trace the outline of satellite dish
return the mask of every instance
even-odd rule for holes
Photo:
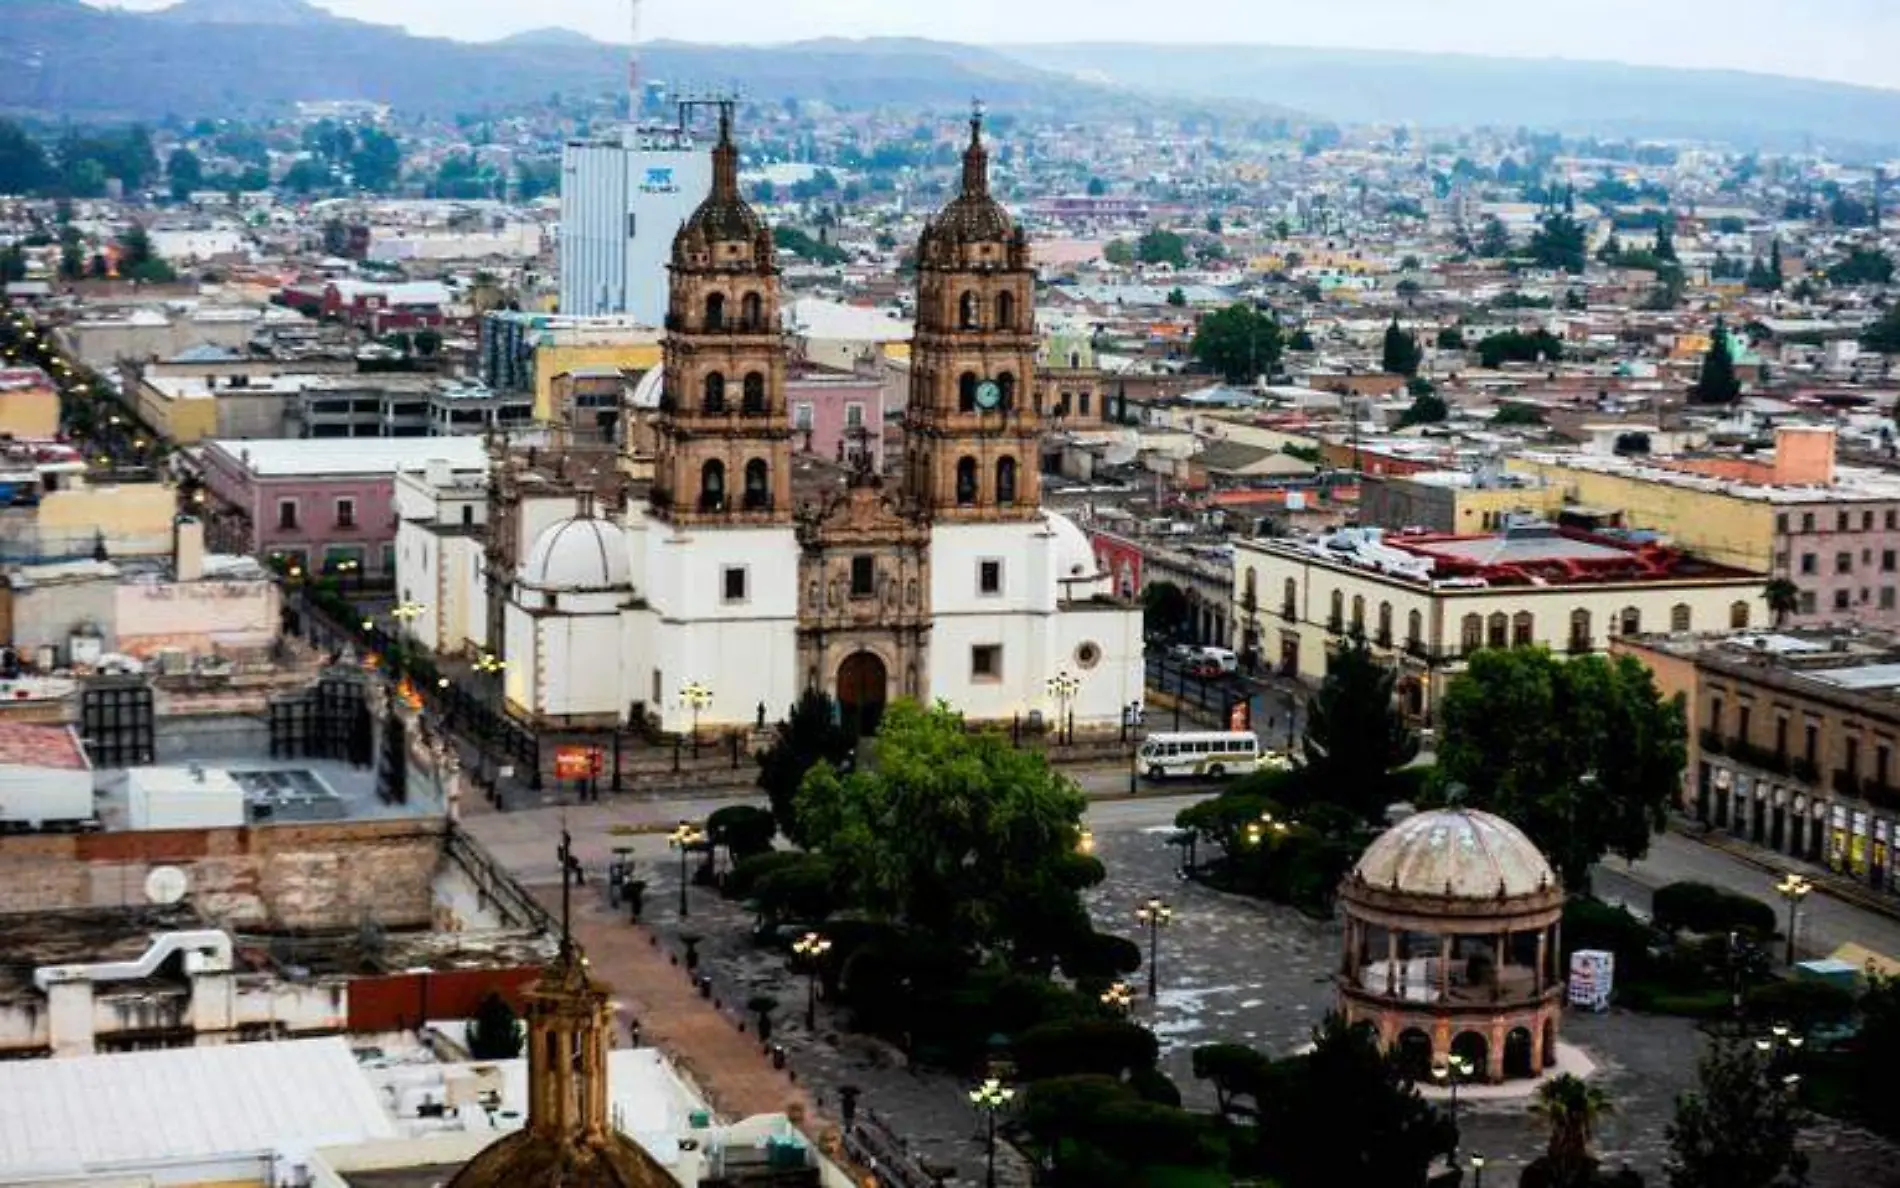
[[[175,866],[158,866],[149,871],[144,884],[145,894],[151,903],[164,905],[175,904],[183,899],[189,889],[189,878],[185,871]]]

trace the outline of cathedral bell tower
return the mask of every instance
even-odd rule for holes
[[[722,526],[790,525],[792,515],[790,479],[790,425],[785,396],[785,355],[780,327],[778,270],[771,231],[738,192],[738,154],[732,139],[733,104],[721,106],[711,192],[680,229],[674,240],[663,358],[664,380],[660,402],[651,501],[655,515],[679,525]]]
[[[964,153],[961,193],[931,220],[919,241],[917,311],[905,425],[907,492],[913,505],[937,522],[1027,521],[1039,516],[1042,410],[1035,383],[1034,272],[1025,235],[989,192],[988,157],[982,138],[982,112],[979,105],[970,122],[971,140]]]

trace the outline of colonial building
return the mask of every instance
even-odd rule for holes
[[[1468,655],[1484,648],[1543,646],[1566,656],[1606,650],[1612,639],[1652,632],[1689,633],[1733,630],[1766,623],[1765,575],[1708,562],[1642,537],[1592,533],[1540,523],[1518,523],[1497,534],[1459,536],[1352,528],[1298,540],[1244,540],[1237,543],[1234,596],[1241,649],[1287,675],[1319,682],[1332,651],[1356,633],[1399,669],[1401,698],[1409,714],[1430,718],[1446,682],[1461,670]]]
[[[794,491],[794,475],[827,465],[805,457],[796,461],[777,259],[770,230],[740,195],[729,110],[714,151],[712,191],[675,238],[661,377],[639,384],[631,403],[656,382],[657,406],[646,434],[622,433],[630,453],[613,472],[583,468],[567,481],[526,482],[549,467],[498,456],[482,574],[471,579],[491,614],[459,614],[465,638],[438,625],[419,633],[443,651],[497,651],[505,661],[504,693],[513,710],[539,722],[607,728],[636,719],[668,731],[745,723],[780,713],[809,687],[837,696],[851,725],[869,730],[890,698],[942,699],[979,721],[1071,710],[1078,725],[1114,728],[1142,692],[1141,613],[1115,592],[1078,527],[1040,507],[1044,411],[1036,397],[1034,278],[1026,236],[990,193],[980,116],[972,120],[960,194],[929,223],[919,244],[919,293],[903,432],[903,480],[886,485],[862,429],[845,478]],[[1060,707],[1049,679],[1062,671],[1079,679],[1079,693]]]

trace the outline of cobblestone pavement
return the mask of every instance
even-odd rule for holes
[[[703,887],[690,890],[690,914],[683,927],[677,913],[679,879],[677,863],[662,861],[642,866],[640,876],[650,881],[643,918],[675,949],[682,934],[699,937],[700,970],[713,981],[713,992],[727,1012],[742,1011],[747,1001],[760,994],[777,1000],[771,1043],[785,1047],[790,1069],[812,1094],[819,1111],[837,1118],[840,1089],[848,1084],[861,1089],[860,1110],[868,1108],[888,1122],[927,1169],[955,1169],[946,1186],[982,1184],[986,1147],[978,1118],[965,1096],[970,1087],[944,1074],[911,1072],[902,1054],[888,1044],[846,1031],[826,1005],[819,1003],[816,1032],[805,1029],[806,980],[790,970],[785,954],[755,945],[750,938],[752,919],[740,906]],[[1024,1188],[1031,1183],[1028,1165],[1008,1144],[999,1142],[997,1183],[1004,1188]]]
[[[1153,1028],[1162,1042],[1163,1065],[1192,1107],[1212,1108],[1212,1089],[1191,1077],[1190,1052],[1197,1045],[1224,1039],[1252,1044],[1278,1057],[1303,1046],[1332,1003],[1331,975],[1339,941],[1338,927],[1286,908],[1218,892],[1180,878],[1166,827],[1097,822],[1092,835],[1109,878],[1085,897],[1098,926],[1149,945],[1133,909],[1156,894],[1175,909],[1159,940],[1159,998],[1146,998],[1146,969],[1137,975],[1135,1017]],[[750,919],[740,907],[695,887],[686,933],[701,937],[702,966],[727,1012],[760,993],[779,1000],[773,1041],[785,1045],[792,1068],[825,1112],[835,1116],[838,1090],[849,1083],[864,1090],[862,1101],[888,1120],[929,1166],[957,1169],[951,1185],[981,1184],[984,1151],[978,1122],[955,1078],[909,1071],[900,1053],[876,1041],[847,1033],[821,1003],[816,1034],[804,1029],[805,981],[791,973],[782,954],[756,947],[749,938]],[[1665,1131],[1676,1094],[1692,1085],[1703,1035],[1688,1021],[1614,1011],[1603,1015],[1571,1013],[1564,1022],[1565,1040],[1585,1050],[1617,1108],[1600,1133],[1599,1148],[1608,1168],[1627,1163],[1660,1185]],[[1541,1151],[1545,1139],[1522,1101],[1465,1101],[1459,1107],[1463,1153],[1487,1156],[1487,1182],[1514,1185],[1521,1166]],[[1857,1129],[1822,1120],[1807,1135],[1815,1188],[1900,1188],[1900,1150]],[[678,864],[664,860],[641,863],[649,888],[645,917],[669,945],[677,945]],[[1006,1146],[999,1154],[999,1184],[1028,1185],[1028,1167]]]
[[[1135,1016],[1153,1027],[1163,1044],[1163,1064],[1190,1105],[1212,1108],[1212,1089],[1191,1077],[1191,1048],[1219,1040],[1246,1042],[1278,1057],[1301,1047],[1332,1004],[1331,974],[1338,954],[1339,928],[1288,908],[1225,894],[1179,878],[1177,849],[1166,843],[1167,828],[1095,829],[1096,852],[1110,876],[1087,897],[1098,927],[1149,944],[1133,914],[1139,902],[1158,894],[1176,910],[1159,939],[1159,1001],[1138,997]],[[1613,1011],[1605,1015],[1567,1014],[1563,1038],[1586,1051],[1617,1108],[1600,1131],[1599,1150],[1608,1168],[1628,1163],[1658,1185],[1665,1151],[1664,1131],[1678,1093],[1692,1086],[1703,1036],[1689,1021]],[[1462,1152],[1487,1156],[1487,1182],[1515,1185],[1520,1167],[1541,1152],[1545,1138],[1522,1101],[1463,1102],[1459,1106]],[[1822,1120],[1807,1136],[1815,1188],[1869,1188],[1900,1185],[1900,1151],[1863,1131]]]

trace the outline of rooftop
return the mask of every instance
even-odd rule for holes
[[[421,438],[338,438],[238,440],[218,439],[207,443],[209,449],[231,458],[252,475],[261,478],[324,477],[392,474],[400,470],[423,470],[430,461],[444,461],[456,470],[486,470],[488,463],[484,439],[471,435]]]
[[[14,766],[83,771],[90,770],[90,764],[81,745],[75,727],[0,720],[0,766]]]
[[[1244,543],[1250,549],[1367,571],[1436,589],[1526,586],[1552,587],[1699,580],[1758,580],[1760,575],[1708,562],[1639,534],[1619,536],[1527,521],[1494,534],[1466,536],[1416,532],[1392,533],[1378,528],[1349,527],[1291,540],[1258,539]]]

